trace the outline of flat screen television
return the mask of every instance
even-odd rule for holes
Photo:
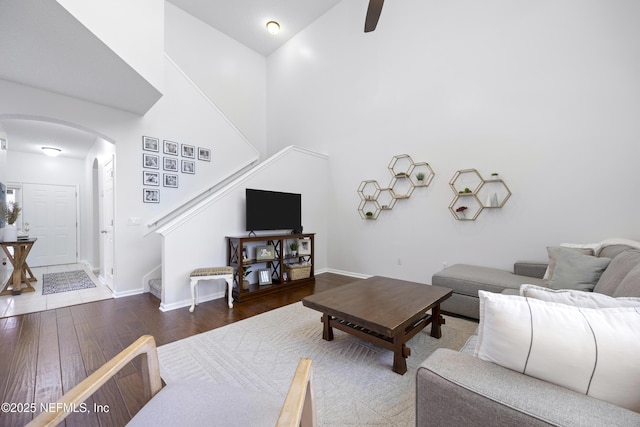
[[[246,231],[275,230],[302,230],[301,209],[301,194],[252,189],[246,188]]]

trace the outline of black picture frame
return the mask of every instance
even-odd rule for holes
[[[163,170],[168,171],[174,172],[178,172],[178,159],[176,158],[168,157],[164,157],[163,160]]]
[[[147,151],[158,152],[159,152],[159,139],[157,138],[146,136],[142,136],[143,150]]]
[[[183,144],[181,146],[181,153],[182,157],[193,159],[195,159],[195,146],[191,145]]]
[[[163,185],[164,187],[173,188],[178,188],[179,184],[179,179],[178,174],[169,174],[165,173],[163,176]]]
[[[211,160],[211,150],[206,148],[200,147],[198,147],[198,160],[210,162]]]
[[[143,188],[143,202],[146,203],[160,203],[160,189]]]
[[[182,160],[181,172],[183,173],[190,174],[195,174],[195,161],[187,160]]]
[[[159,157],[160,156],[151,154],[145,153],[143,153],[143,167],[149,169],[159,169]]]
[[[143,171],[143,185],[152,186],[159,186],[159,172],[147,171]]]
[[[166,154],[176,156],[180,155],[179,154],[179,144],[176,142],[171,141],[167,140],[163,140],[163,153]]]

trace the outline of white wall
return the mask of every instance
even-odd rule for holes
[[[640,238],[637,217],[640,199],[629,196],[637,179],[636,164],[640,154],[640,73],[640,26],[640,3],[628,0],[510,2],[506,0],[475,1],[459,0],[443,2],[409,0],[386,3],[376,32],[363,34],[364,2],[343,1],[268,58],[268,153],[294,142],[330,155],[329,266],[336,270],[385,275],[427,282],[443,263],[461,262],[508,268],[518,259],[546,259],[545,246],[568,241],[593,242],[612,237]],[[394,155],[405,153],[431,164],[437,174],[429,188],[418,189],[409,200],[400,200],[392,211],[382,212],[377,221],[362,221],[357,212],[359,198],[356,190],[363,179],[376,179],[385,187],[391,178],[386,168]],[[447,184],[457,169],[476,168],[485,176],[499,171],[514,194],[502,209],[485,210],[475,222],[455,221],[447,208],[454,195]]]
[[[80,159],[61,157],[54,158],[45,156],[44,154],[34,154],[22,152],[11,151],[8,155],[7,180],[11,182],[78,186],[79,190],[84,188],[84,161]]]
[[[191,305],[189,274],[195,269],[202,267],[214,267],[227,265],[227,245],[226,236],[244,236],[248,234],[245,228],[245,188],[253,188],[302,194],[302,219],[305,233],[316,233],[314,241],[314,270],[316,274],[327,268],[328,218],[326,214],[329,195],[326,180],[316,178],[328,176],[328,159],[324,155],[310,152],[294,147],[289,147],[263,163],[215,195],[203,206],[186,215],[187,221],[180,219],[160,230],[163,236],[163,300],[162,309],[172,309]],[[224,280],[198,284],[199,302],[224,296],[225,284]],[[259,234],[277,234],[278,232],[263,232]]]
[[[111,0],[107,2],[100,0],[56,0],[69,12],[159,91],[163,93],[163,74],[162,70],[164,34],[164,0],[158,0]]]
[[[85,191],[81,193],[80,250],[80,260],[85,262],[95,268],[100,267],[99,234],[98,234],[100,223],[100,210],[98,198],[102,196],[102,176],[104,164],[114,157],[115,153],[115,145],[101,138],[97,138],[84,160],[83,171],[84,187]]]
[[[172,59],[223,112],[240,130],[259,151],[263,157],[266,153],[266,58],[183,11],[167,1],[165,5],[165,50]]]
[[[142,277],[160,264],[160,241],[155,235],[145,236],[147,229],[145,224],[188,199],[257,158],[257,153],[199,92],[195,90],[169,61],[164,62],[165,95],[144,117],[0,80],[0,114],[15,114],[30,117],[41,117],[68,123],[93,131],[104,139],[116,143],[116,163],[115,275],[115,295],[121,296],[142,291]],[[161,204],[145,204],[142,200],[142,138],[143,134],[212,149],[212,162],[197,162],[195,175],[180,174],[180,187],[176,189],[161,188]],[[130,218],[140,218],[140,225],[129,225]]]

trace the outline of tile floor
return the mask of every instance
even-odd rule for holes
[[[34,292],[29,292],[16,296],[8,295],[0,296],[0,318],[35,312],[63,307],[106,299],[113,298],[112,290],[100,281],[84,264],[68,264],[52,266],[31,268],[33,273],[38,280],[31,285],[37,290]],[[95,283],[96,287],[92,288],[46,295],[42,295],[42,278],[44,273],[60,272],[61,271],[84,270]],[[0,282],[3,287],[11,274],[12,269],[8,269],[0,272]]]

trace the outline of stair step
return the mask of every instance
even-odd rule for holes
[[[158,278],[154,279],[150,279],[149,281],[150,293],[151,293],[158,298],[161,299],[162,287],[162,280],[161,278]]]

